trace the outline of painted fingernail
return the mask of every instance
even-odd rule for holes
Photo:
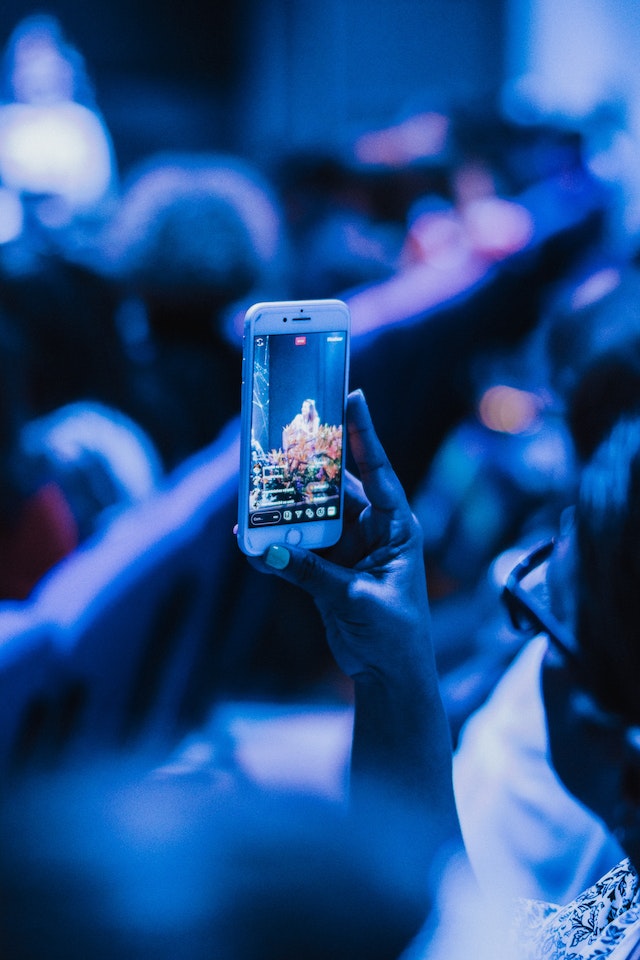
[[[286,568],[290,560],[290,554],[286,547],[276,544],[272,544],[267,551],[264,558],[266,564],[274,569],[281,570]]]

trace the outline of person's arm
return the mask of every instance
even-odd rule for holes
[[[347,476],[344,534],[339,544],[321,556],[300,548],[273,546],[254,565],[267,572],[274,572],[311,593],[323,617],[331,650],[340,668],[354,680],[355,711],[351,774],[352,803],[357,807],[371,797],[371,784],[382,785],[390,798],[410,805],[430,834],[441,842],[462,845],[453,792],[449,727],[440,696],[431,639],[421,530],[376,435],[364,397],[358,390],[348,397],[348,429],[350,446],[361,480]]]

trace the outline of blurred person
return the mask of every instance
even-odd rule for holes
[[[9,596],[26,595],[45,571],[106,522],[108,510],[125,506],[150,494],[162,477],[162,467],[153,443],[134,418],[123,411],[131,407],[125,359],[116,335],[111,312],[113,297],[108,281],[59,257],[42,257],[24,274],[2,277],[0,303],[7,308],[2,315],[2,353],[5,463],[8,473],[7,488],[25,483],[24,493],[36,485],[22,511],[12,497],[11,524],[5,519],[6,550],[15,550],[24,538],[31,543],[21,563],[7,564],[3,575],[10,580],[27,563],[32,569],[22,586],[6,587]],[[50,555],[48,540],[58,544]]]
[[[555,528],[563,508],[573,502],[576,471],[574,450],[565,420],[559,415],[537,354],[533,357],[530,337],[513,348],[495,347],[474,356],[470,378],[469,413],[443,439],[410,502],[423,528],[425,559],[431,600],[434,643],[455,744],[468,717],[481,707],[522,647],[524,640],[513,628],[500,600],[503,574],[515,545],[535,541]],[[491,810],[491,799],[487,790],[487,806]]]
[[[514,615],[546,634],[547,642],[542,661],[541,684],[552,765],[567,790],[591,811],[623,852],[619,863],[614,857],[607,873],[572,902],[558,905],[529,904],[524,908],[525,957],[614,957],[618,960],[637,957],[640,946],[640,887],[637,870],[640,865],[640,759],[638,740],[637,658],[638,503],[640,496],[640,419],[624,415],[602,442],[583,470],[573,521],[554,543],[520,565],[507,587]],[[549,560],[547,599],[526,586],[526,575]]]
[[[84,400],[66,404],[45,415],[28,421],[21,432],[20,442],[24,453],[53,477],[63,491],[72,511],[80,540],[85,540],[107,524],[114,513],[146,498],[158,489],[164,475],[159,455],[150,438],[139,424],[118,409],[93,401]]]
[[[618,842],[588,810],[568,795],[550,765],[540,682],[545,640],[535,639],[525,645],[488,700],[464,727],[454,762],[456,796],[466,843],[480,881],[492,887],[497,883],[526,895],[561,902],[569,900],[604,873],[605,867],[621,857]],[[566,452],[574,461],[574,469],[568,473],[563,497],[556,500],[558,518],[562,505],[573,502],[580,471],[620,417],[640,414],[640,274],[636,267],[603,260],[562,289],[551,304],[530,349],[529,359],[544,375],[551,402],[545,417],[558,420],[567,433]],[[518,542],[495,561],[496,569],[549,535],[551,516],[543,523],[530,523]]]
[[[467,270],[475,263],[486,268],[524,249],[534,236],[534,218],[529,210],[515,199],[499,195],[493,172],[480,162],[461,162],[451,170],[451,198],[447,200],[433,195],[428,195],[416,201],[409,210],[407,235],[400,255],[399,264],[405,269],[417,264],[426,264],[442,271],[454,269]]]
[[[98,111],[82,53],[66,38],[60,19],[49,13],[33,13],[18,22],[7,41],[2,55],[0,79],[0,203],[4,226],[0,233],[0,284],[2,305],[27,331],[29,389],[35,415],[90,395],[107,403],[125,404],[124,361],[113,324],[114,294],[94,255],[98,232],[110,214],[118,188],[116,164],[108,131]],[[11,207],[14,216],[5,216]]]
[[[119,314],[120,331],[134,361],[141,420],[156,442],[167,467],[210,442],[225,423],[239,411],[240,336],[233,322],[247,299],[270,299],[287,284],[287,253],[281,214],[273,190],[258,171],[238,158],[224,155],[175,153],[152,156],[130,175],[117,213],[104,236],[103,252],[124,299]]]
[[[19,436],[23,454],[59,484],[71,506],[80,537],[83,541],[105,521],[108,508],[122,507],[147,495],[157,484],[163,472],[158,451],[140,422],[131,364],[115,324],[116,292],[110,279],[99,273],[96,265],[73,263],[63,254],[39,250],[18,270],[10,268],[0,255],[0,303],[6,307],[7,319],[21,343],[20,366],[24,397],[24,422]]]
[[[640,394],[640,314],[636,306],[640,289],[640,273],[635,266],[603,261],[589,264],[552,293],[537,328],[514,350],[493,350],[475,358],[473,369],[475,412],[451,432],[438,451],[412,502],[423,527],[429,564],[448,592],[476,585],[496,556],[540,526],[556,523],[564,507],[573,501],[579,469],[621,413],[637,411]]]
[[[312,288],[315,296],[332,297],[339,292],[386,280],[395,274],[406,231],[405,220],[408,201],[405,190],[413,200],[416,190],[432,184],[432,175],[414,171],[408,175],[404,167],[393,168],[364,164],[356,157],[329,150],[323,153],[296,152],[285,156],[276,177],[292,242],[292,254],[294,295],[304,298]],[[411,181],[414,176],[419,180],[420,188]],[[406,176],[411,182],[405,185],[402,179]]]
[[[47,13],[37,13],[26,17],[17,24],[8,40],[3,54],[0,96],[0,184],[12,191],[28,204],[40,226],[55,229],[68,227],[74,217],[94,216],[113,196],[117,179],[114,152],[106,126],[97,109],[82,56],[65,38],[62,26],[56,17]]]
[[[299,446],[308,451],[309,456],[313,456],[321,423],[315,400],[308,398],[303,401],[301,409],[283,429],[282,447],[285,452]]]
[[[48,13],[34,13],[20,20],[12,32],[3,51],[0,79],[0,209],[4,226],[0,233],[0,284],[2,305],[26,330],[28,385],[33,414],[45,413],[65,403],[90,397],[118,405],[127,405],[125,361],[113,322],[114,296],[109,279],[104,277],[94,254],[97,234],[109,215],[118,188],[116,165],[109,134],[98,111],[82,54],[68,41],[58,18]]]
[[[363,134],[355,143],[354,151],[359,162],[378,171],[386,169],[405,181],[406,196],[400,215],[408,230],[397,261],[401,270],[420,263],[430,264],[437,270],[468,270],[475,259],[489,265],[521,250],[533,236],[533,219],[529,211],[514,199],[515,189],[504,171],[504,154],[508,153],[511,138],[506,125],[495,110],[476,98],[471,104],[466,96],[463,106],[453,101],[445,106],[432,96],[421,109],[414,104],[396,124]]]
[[[29,595],[42,576],[108,521],[112,512],[143,499],[156,489],[162,478],[161,460],[151,441],[136,422],[116,408],[86,400],[62,405],[39,417],[34,417],[29,387],[27,349],[14,321],[2,315],[0,319],[0,367],[2,390],[0,429],[0,598],[23,599]]]
[[[637,413],[640,407],[640,268],[634,263],[604,258],[576,281],[565,288],[551,305],[543,322],[540,332],[550,387],[566,420],[579,462],[589,459],[601,441],[621,415]]]
[[[130,362],[116,325],[117,293],[110,277],[104,275],[98,263],[88,256],[85,263],[78,262],[62,251],[46,248],[35,249],[19,241],[10,249],[0,250],[0,302],[24,339],[24,358],[29,402],[33,416],[45,415],[65,404],[88,400],[99,402],[125,411],[135,418],[136,402]]]
[[[79,540],[79,531],[71,506],[53,472],[26,451],[22,443],[22,433],[28,414],[23,378],[22,342],[5,318],[0,316],[0,382],[2,386],[2,401],[0,405],[0,599],[18,600],[26,598],[45,573],[77,547]]]

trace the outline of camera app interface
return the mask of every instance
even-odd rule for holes
[[[267,335],[255,336],[252,405],[251,470],[249,501],[249,522],[252,527],[306,522],[339,518],[343,441],[342,428],[343,394],[346,354],[346,336],[344,331],[333,332]]]

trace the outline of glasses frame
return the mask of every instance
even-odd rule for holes
[[[502,598],[507,608],[514,629],[524,632],[544,633],[550,643],[570,665],[576,676],[577,686],[572,697],[575,711],[603,728],[617,731],[623,736],[628,753],[637,763],[640,758],[640,727],[629,723],[620,715],[603,708],[588,687],[584,677],[584,668],[581,662],[574,634],[548,608],[534,602],[532,594],[522,586],[522,581],[539,566],[549,559],[556,545],[555,537],[538,543],[518,561],[509,574],[502,589]],[[637,823],[637,803],[634,797],[632,822]],[[625,806],[625,816],[619,816],[622,821],[628,820],[628,810]]]
[[[513,627],[520,632],[530,632],[533,627],[537,633],[545,633],[553,646],[576,668],[581,669],[575,637],[571,631],[555,617],[551,610],[534,603],[532,595],[522,585],[523,579],[549,559],[556,545],[556,539],[552,538],[536,544],[511,570],[502,589],[502,598],[508,611]]]

